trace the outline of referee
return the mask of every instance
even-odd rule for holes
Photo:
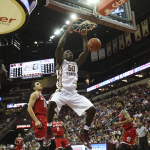
[[[149,150],[148,145],[147,135],[146,137],[147,130],[146,127],[142,127],[142,124],[139,122],[138,121],[137,126],[139,128],[136,129],[139,139],[139,143],[140,147],[139,150]]]

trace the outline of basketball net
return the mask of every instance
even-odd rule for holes
[[[85,20],[81,18],[77,18],[71,22],[70,26],[72,26],[75,32],[81,32],[79,33],[83,32],[83,30],[89,31],[95,29],[93,28],[97,27],[97,24],[88,20]]]

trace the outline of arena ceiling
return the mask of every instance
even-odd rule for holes
[[[28,24],[25,28],[15,34],[20,38],[21,46],[21,50],[10,49],[6,48],[0,48],[0,58],[3,58],[5,62],[7,68],[9,68],[9,64],[17,62],[23,62],[42,59],[46,59],[54,56],[57,45],[61,35],[56,37],[50,44],[49,39],[52,34],[53,35],[56,30],[61,28],[69,17],[69,15],[63,14],[47,8],[45,6],[47,0],[38,0],[38,4],[36,8],[32,13]],[[133,63],[142,56],[149,55],[150,39],[145,37],[140,43],[134,44],[128,48],[102,60],[91,63],[91,57],[90,52],[86,61],[79,69],[84,70],[89,72],[93,78],[99,78],[100,76],[99,74],[103,75],[104,72],[110,73],[115,68],[119,67],[119,64],[123,63]],[[95,37],[100,39],[102,43],[102,46],[113,39],[122,34],[122,31],[117,30],[104,26],[100,25],[95,29],[88,33],[88,39]],[[135,13],[137,24],[150,16],[150,10],[149,8],[150,4],[150,0],[130,0],[132,9]],[[66,43],[63,49],[70,49],[74,54],[74,58],[76,59],[82,51],[82,38],[80,34],[76,33],[69,35],[69,38],[67,38]],[[38,46],[33,43],[36,41],[40,42]]]

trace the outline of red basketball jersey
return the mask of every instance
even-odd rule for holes
[[[127,124],[123,124],[122,127],[123,128],[126,130],[131,127],[133,127],[133,121],[131,119],[131,123]],[[119,122],[122,122],[126,120],[122,115],[122,113],[123,109],[119,115]]]
[[[17,137],[17,142],[19,145],[18,146],[22,145],[23,139],[21,137]]]
[[[63,136],[63,131],[62,122],[60,120],[59,122],[55,123],[57,122],[52,122],[52,128],[54,134],[55,132],[54,136],[56,134],[58,136]]]
[[[38,93],[38,97],[33,107],[33,110],[36,116],[38,114],[46,115],[47,108],[47,104],[45,98],[41,95],[43,94]]]

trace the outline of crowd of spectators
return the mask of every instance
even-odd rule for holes
[[[123,129],[119,126],[115,127],[112,126],[107,128],[106,125],[109,122],[115,117],[119,114],[118,113],[115,106],[116,106],[117,101],[120,100],[124,101],[125,105],[125,109],[129,112],[134,123],[134,127],[137,128],[137,122],[142,122],[143,126],[145,126],[149,132],[150,130],[150,101],[149,90],[147,90],[146,85],[146,84],[142,85],[136,85],[132,87],[128,87],[127,89],[123,91],[119,91],[115,93],[111,93],[111,95],[109,95],[105,96],[105,101],[103,96],[103,98],[98,98],[100,103],[96,103],[95,107],[97,108],[97,111],[89,132],[89,137],[90,143],[102,143],[109,142],[114,144],[116,149],[117,147],[118,149],[120,142],[120,138],[122,130]],[[71,108],[64,108],[60,113],[59,117],[61,121],[63,121],[68,129],[70,141],[71,144],[81,144],[77,136],[80,131],[82,130],[85,123],[85,116],[79,117],[75,114]]]
[[[111,126],[106,128],[106,124],[112,120],[112,119],[118,115],[118,113],[116,109],[116,104],[118,100],[120,100],[124,101],[125,105],[125,109],[129,112],[132,119],[134,123],[134,127],[137,128],[137,123],[140,122],[147,128],[147,131],[150,131],[150,101],[149,90],[147,89],[145,84],[143,85],[136,85],[132,87],[129,86],[126,90],[122,91],[119,91],[115,93],[111,93],[111,95],[106,95],[104,99],[104,97],[100,97],[98,102],[96,101],[92,101],[97,103],[95,105],[97,111],[89,131],[89,139],[90,143],[104,143],[108,142],[113,144],[114,145],[114,149],[118,149],[118,148],[120,144],[120,138],[122,130],[123,129],[119,126],[115,127]],[[64,122],[67,128],[69,135],[69,141],[72,145],[77,144],[81,144],[81,142],[79,139],[77,135],[82,131],[84,126],[86,117],[85,115],[80,117],[70,108],[68,106],[64,106],[60,112],[59,119],[60,120]],[[24,146],[29,148],[30,149],[34,149],[30,147],[35,147],[35,149],[39,149],[39,144],[37,144],[34,140],[34,134],[33,130],[29,130],[31,131],[23,137],[25,142]],[[149,141],[149,145],[150,143],[150,135],[148,139]],[[134,149],[136,148],[135,146]]]

